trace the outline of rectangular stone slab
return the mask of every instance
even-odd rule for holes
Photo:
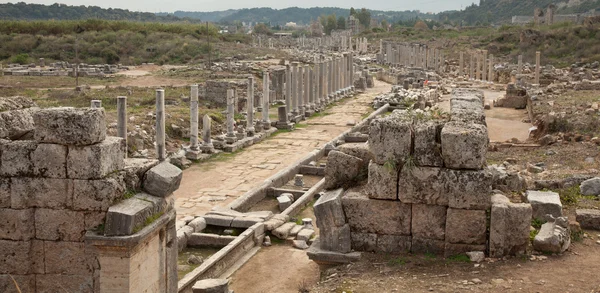
[[[115,236],[132,235],[137,227],[142,227],[147,218],[152,215],[153,204],[151,202],[145,201],[135,198],[131,198],[121,202],[118,204],[110,207],[107,213],[105,227],[105,236]]]
[[[343,208],[352,232],[407,236],[411,235],[411,205],[402,203],[397,201],[369,199],[364,191],[359,189],[353,189],[346,192],[342,199]]]

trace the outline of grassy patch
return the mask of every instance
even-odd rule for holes
[[[123,198],[124,199],[129,199],[136,195],[137,193],[137,191],[135,190],[128,190],[124,193]]]
[[[454,255],[447,258],[447,261],[450,262],[470,262],[470,257],[465,254],[457,254],[459,255]]]
[[[530,231],[529,237],[530,241],[533,241],[535,237],[536,237],[539,232],[539,230],[535,229],[537,230],[534,230]]]
[[[542,227],[541,226],[547,221],[544,221],[536,218],[531,220],[531,226],[538,230]]]
[[[389,259],[387,263],[390,266],[402,266],[406,264],[407,262],[406,258],[402,257],[397,257],[395,258]]]
[[[425,259],[429,260],[433,260],[437,258],[438,257],[434,254],[429,252],[426,252],[424,255]]]
[[[133,232],[134,234],[139,232],[140,231],[145,227],[146,227],[154,222],[160,218],[164,213],[165,212],[160,212],[155,214],[154,214],[146,219],[143,224],[134,228]]]

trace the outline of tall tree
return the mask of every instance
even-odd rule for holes
[[[336,29],[337,27],[337,19],[334,13],[331,15],[327,16],[327,19],[326,24],[324,29],[326,34],[329,35],[331,34],[331,31]]]
[[[364,26],[364,27],[368,29],[370,27],[371,15],[369,11],[365,8],[362,8],[360,12],[359,13],[358,12],[356,17],[358,18],[360,24]]]
[[[350,9],[350,15],[356,15],[356,12],[354,8],[352,6]]]
[[[337,29],[346,29],[346,20],[343,16],[339,16],[337,20]]]

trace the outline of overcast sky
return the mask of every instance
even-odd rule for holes
[[[296,6],[305,8],[312,7],[320,7],[365,8],[377,10],[419,10],[423,12],[438,12],[446,10],[459,10],[473,3],[473,0],[425,0],[421,1],[409,0],[372,0],[368,1],[360,0],[304,0],[298,1],[282,0],[175,0],[89,0],[31,0],[23,2],[50,5],[56,3],[61,3],[69,5],[76,5],[97,6],[105,8],[117,8],[148,12],[173,12],[177,10],[188,11],[211,11],[233,9],[261,7],[270,7],[278,9]],[[0,1],[0,3],[10,2],[15,3],[21,1]]]

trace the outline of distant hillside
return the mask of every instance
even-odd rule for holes
[[[461,11],[448,11],[439,13],[437,18],[441,21],[462,22],[466,25],[475,25],[495,23],[507,23],[511,22],[512,16],[518,15],[529,16],[533,16],[535,7],[544,9],[551,4],[557,5],[557,14],[566,13],[579,13],[586,12],[593,9],[600,9],[600,0],[481,0],[479,5],[474,4]]]
[[[94,6],[69,6],[62,4],[45,5],[37,4],[28,4],[20,2],[15,4],[10,3],[0,4],[0,20],[75,20],[90,19],[121,20],[152,22],[171,22],[182,21],[184,19],[171,15],[160,16],[153,13],[136,12],[120,9],[105,9]]]
[[[178,17],[186,17],[200,19],[203,21],[208,21],[226,23],[231,23],[239,21],[244,22],[259,22],[270,23],[273,25],[283,25],[288,22],[294,22],[300,24],[307,24],[323,15],[328,15],[333,14],[346,17],[349,15],[349,9],[329,7],[300,8],[295,7],[285,9],[257,8],[208,12],[190,12],[178,11],[171,14]],[[399,20],[404,20],[413,19],[416,17],[423,18],[427,18],[432,16],[413,11],[401,11],[403,12],[369,10],[373,19],[385,19],[389,22],[395,22]],[[357,10],[363,7],[356,7]]]

